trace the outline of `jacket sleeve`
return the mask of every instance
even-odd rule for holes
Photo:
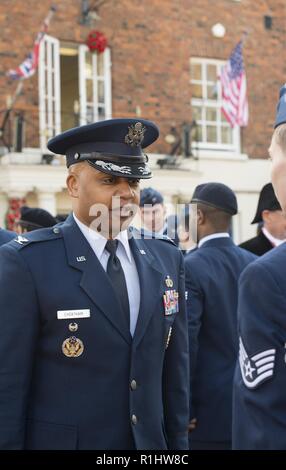
[[[163,396],[165,416],[165,423],[169,450],[185,450],[189,448],[188,439],[189,398],[189,356],[188,345],[187,322],[185,302],[184,260],[181,253],[178,252],[180,259],[178,266],[180,274],[179,283],[179,310],[174,321],[169,345],[166,351],[165,356],[163,375]]]
[[[285,349],[286,333],[286,322],[285,318],[286,304],[285,289],[281,287],[280,282],[284,275],[283,270],[276,266],[277,278],[275,276],[275,272],[259,260],[249,265],[241,276],[239,288],[238,317],[240,341],[240,347],[239,358],[234,378],[233,413],[233,449],[286,449],[285,429],[286,425],[285,401],[286,379]]]
[[[192,395],[193,383],[195,378],[197,363],[197,358],[199,343],[199,335],[202,322],[204,299],[204,295],[197,278],[192,268],[192,261],[190,258],[186,264],[186,286],[187,308],[189,342],[190,358],[190,419],[196,417],[195,406],[192,400]]]
[[[38,330],[38,309],[37,300],[32,278],[20,252],[8,244],[0,248],[0,370],[0,449],[23,449],[25,436],[26,414],[33,361]]]

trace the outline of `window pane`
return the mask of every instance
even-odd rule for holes
[[[102,81],[98,81],[98,102],[104,104],[104,82]]]
[[[217,82],[217,69],[216,65],[207,65],[207,81]]]
[[[105,108],[101,107],[98,107],[98,120],[104,120],[105,118]]]
[[[91,80],[86,80],[86,96],[87,102],[93,102],[93,81]]]
[[[207,98],[211,100],[217,100],[218,97],[217,92],[217,86],[215,82],[213,85],[208,85],[207,88]]]
[[[193,142],[202,142],[202,126],[199,125],[195,127],[193,132],[192,133],[192,138]]]
[[[216,108],[208,107],[210,108],[206,108],[206,119],[207,121],[211,121],[216,122],[217,116],[217,110]]]
[[[92,54],[89,52],[87,52],[86,55],[86,77],[90,79],[91,79],[93,75],[92,68]]]
[[[94,122],[94,118],[93,107],[91,106],[87,106],[86,111],[86,119],[87,123],[91,123]]]
[[[206,127],[207,133],[207,142],[212,142],[216,143],[217,141],[217,130],[216,126],[208,126]]]
[[[97,72],[98,76],[104,76],[104,54],[102,53],[97,55]]]
[[[194,80],[202,80],[202,69],[201,64],[199,64],[191,63],[191,78]]]
[[[197,121],[201,121],[202,119],[202,108],[201,108],[197,106],[192,106],[192,119],[196,120]]]
[[[203,93],[202,89],[202,85],[194,84],[192,86],[192,96],[195,98],[201,98],[203,97],[202,93]]]
[[[221,121],[225,123],[228,123],[229,124],[223,112],[221,112]]]
[[[85,55],[86,65],[88,65],[92,66],[93,58],[93,56],[91,52],[87,51]]]
[[[224,125],[221,129],[221,135],[222,143],[225,144],[232,144],[232,131],[230,127],[226,127]]]

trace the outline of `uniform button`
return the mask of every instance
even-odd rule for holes
[[[131,386],[131,390],[134,391],[137,389],[137,382],[134,380],[132,380],[130,386]]]
[[[80,154],[79,153],[75,153],[74,155],[74,159],[77,160],[80,158]]]
[[[133,414],[131,418],[132,424],[135,425],[136,425],[138,421],[137,416]]]
[[[56,227],[53,229],[53,233],[57,234],[60,233],[60,229]]]

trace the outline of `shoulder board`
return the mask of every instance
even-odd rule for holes
[[[61,231],[57,224],[55,227],[39,229],[26,233],[16,236],[16,238],[12,239],[10,243],[17,249],[21,249],[33,243],[57,239],[62,236]]]
[[[162,235],[162,238],[161,236],[160,240],[171,243],[172,244],[177,247],[176,243],[173,241],[175,240],[173,240],[166,235]]]
[[[131,232],[133,237],[141,239],[146,240],[152,239],[165,241],[177,246],[172,239],[167,236],[168,235],[160,234],[143,229],[138,230],[138,229],[132,226],[128,228],[130,232]]]

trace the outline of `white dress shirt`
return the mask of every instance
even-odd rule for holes
[[[118,234],[115,238],[119,240],[118,247],[116,253],[121,263],[124,272],[128,294],[130,310],[130,332],[133,337],[136,326],[139,313],[140,301],[140,287],[139,278],[135,261],[130,248],[129,243],[127,229]],[[107,265],[110,254],[105,248],[107,241],[107,239],[78,220],[74,213],[73,215],[75,221],[91,247],[105,271],[107,270]]]
[[[273,236],[265,227],[262,227],[262,231],[265,236],[270,242],[275,247],[282,245],[281,244],[285,242],[285,240],[278,239]]]
[[[198,248],[199,248],[206,242],[213,239],[222,238],[229,238],[230,236],[230,234],[226,232],[223,232],[219,233],[215,233],[204,237],[200,240],[198,244]]]

